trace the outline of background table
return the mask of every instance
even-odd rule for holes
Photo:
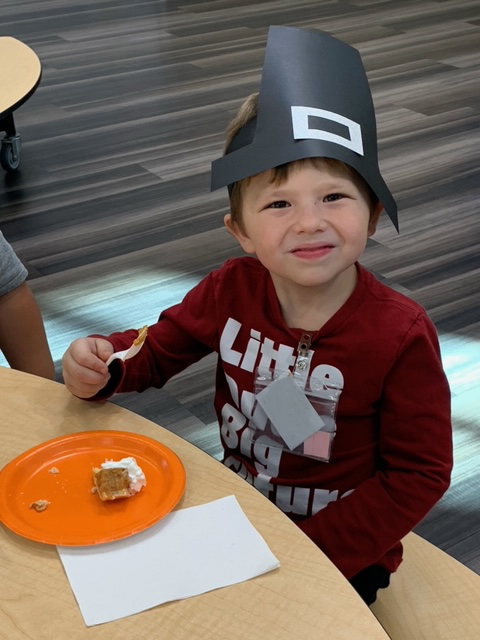
[[[35,89],[40,79],[41,73],[41,64],[35,52],[22,42],[12,37],[0,37],[0,82],[2,89],[0,96],[0,116],[7,112],[15,109],[27,99]]]
[[[330,640],[386,640],[387,636],[368,608],[332,564],[304,534],[269,501],[235,474],[197,448],[155,424],[111,403],[99,405],[76,399],[62,385],[37,377],[0,367],[0,467],[24,451],[48,439],[80,431],[113,429],[135,432],[157,439],[175,451],[185,465],[187,481],[186,491],[177,508],[189,507],[234,494],[248,517],[280,561],[280,569],[243,583],[184,600],[165,604],[133,616],[103,625],[86,628],[54,546],[39,544],[17,536],[2,525],[0,533],[0,638],[11,640],[59,640],[131,638],[135,640],[166,638],[170,640],[238,640],[250,637],[255,640],[304,640],[326,638]]]
[[[0,93],[0,131],[5,131],[6,135],[1,141],[0,154],[0,164],[6,171],[15,171],[20,163],[20,138],[17,134],[13,116],[13,112],[31,97],[38,86],[41,76],[41,64],[39,58],[32,49],[22,42],[13,37],[0,37],[0,85],[2,89]]]

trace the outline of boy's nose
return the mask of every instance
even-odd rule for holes
[[[295,222],[296,231],[300,233],[313,233],[320,230],[324,230],[327,225],[324,215],[322,213],[322,207],[320,202],[313,202],[298,208],[297,214]]]

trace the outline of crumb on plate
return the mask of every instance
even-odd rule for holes
[[[33,509],[38,512],[41,512],[47,509],[50,504],[49,500],[41,499],[31,503],[29,506],[30,509]]]

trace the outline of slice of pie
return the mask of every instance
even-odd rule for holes
[[[93,477],[98,496],[104,501],[130,497],[133,493],[130,489],[130,482],[127,468],[114,467],[105,469],[93,468]]]
[[[133,344],[133,345],[137,346],[142,345],[145,340],[147,336],[148,330],[148,325],[145,325],[145,326],[138,330],[138,333],[137,338],[134,339]]]

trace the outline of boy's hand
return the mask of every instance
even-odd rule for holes
[[[95,396],[107,383],[111,376],[105,363],[114,351],[112,344],[105,339],[88,337],[75,340],[66,351],[62,359],[63,369],[63,376],[65,385],[71,393],[80,398],[89,398]]]

